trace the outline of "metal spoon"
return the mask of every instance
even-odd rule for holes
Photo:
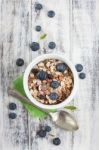
[[[54,123],[59,127],[66,130],[71,131],[77,130],[79,128],[77,122],[73,116],[69,113],[64,110],[60,110],[56,112],[52,113],[53,112],[49,112],[45,110],[42,110],[45,112],[49,115]],[[29,101],[29,99],[22,95],[18,92],[12,88],[8,88],[8,94],[20,100],[20,101],[24,101],[29,103],[33,105],[32,102]]]

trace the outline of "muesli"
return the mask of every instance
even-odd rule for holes
[[[73,88],[73,84],[74,84],[72,71],[70,69],[67,64],[59,60],[55,59],[47,59],[43,61],[38,63],[38,64],[34,66],[29,75],[28,79],[28,83],[29,91],[30,91],[32,96],[38,101],[44,104],[48,105],[52,105],[60,103],[63,101],[70,95]]]

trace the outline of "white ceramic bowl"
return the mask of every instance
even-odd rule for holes
[[[60,55],[52,54],[44,54],[40,56],[39,56],[32,61],[28,66],[25,71],[23,80],[23,84],[25,92],[27,96],[32,103],[38,107],[42,108],[43,109],[47,109],[49,110],[54,109],[58,109],[62,108],[68,104],[74,97],[77,91],[78,85],[78,78],[77,73],[74,66],[73,65],[69,60],[66,59],[68,58],[66,58],[59,54]],[[64,62],[68,65],[71,70],[73,74],[74,80],[74,84],[73,88],[69,97],[67,98],[62,102],[58,104],[52,105],[46,105],[39,102],[34,98],[33,97],[30,92],[28,86],[28,77],[30,72],[33,67],[41,61],[45,60],[46,59],[50,59],[50,58],[54,59],[58,59]]]

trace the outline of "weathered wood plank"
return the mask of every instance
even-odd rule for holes
[[[29,146],[28,124],[28,115],[20,103],[19,103],[12,98],[7,96],[7,88],[14,78],[24,70],[26,66],[29,61],[29,52],[27,53],[25,52],[30,50],[28,46],[30,42],[31,36],[31,20],[30,16],[31,12],[31,2],[26,0],[27,1],[12,1],[14,0],[9,1],[5,0],[6,1],[1,1],[1,12],[0,23],[1,29],[0,44],[1,50],[0,48],[1,56],[0,54],[1,62],[1,72],[0,76],[1,80],[1,89],[2,95],[1,99],[3,102],[3,113],[1,108],[0,110],[0,115],[2,112],[2,118],[0,120],[2,119],[3,121],[3,138],[1,134],[0,139],[2,139],[2,150],[10,149],[14,149],[23,150],[21,149],[27,150]],[[10,101],[15,101],[16,104],[17,102],[17,109],[16,111],[17,115],[17,119],[13,120],[8,119],[8,113],[10,113],[10,110],[8,109],[8,105]],[[16,59],[20,57],[25,60],[25,64],[24,67],[18,68],[16,65]]]
[[[83,150],[91,150],[95,149],[98,150],[99,144],[99,137],[97,133],[99,129],[99,120],[98,122],[99,116],[99,100],[98,102],[99,94],[98,95],[99,87],[99,75],[98,77],[99,69],[99,54],[98,50],[99,44],[99,28],[98,30],[99,20],[98,21],[97,18],[98,12],[96,11],[96,7],[99,6],[99,2],[96,0],[90,0],[92,1],[84,0],[80,0],[82,1],[77,0],[73,0],[72,21],[72,31],[71,29],[72,35],[72,43],[73,41],[72,48],[73,46],[72,53],[72,59],[74,63],[82,63],[84,67],[84,73],[85,71],[87,78],[83,81],[79,81],[79,91],[78,96],[74,102],[76,106],[77,104],[79,109],[76,114],[77,114],[80,127],[79,131],[74,134],[74,142],[73,149],[76,150],[78,149]]]
[[[42,0],[41,3],[42,5],[43,3],[43,9],[39,14],[37,18],[37,14],[35,11],[34,6],[36,1],[33,0],[32,3],[32,23],[33,27],[32,34],[33,39],[31,40],[38,40],[38,39],[40,35],[39,33],[35,32],[34,27],[35,29],[35,26],[40,24],[43,30],[44,31],[42,32],[47,34],[47,38],[43,41],[42,40],[41,46],[44,45],[44,46],[47,50],[47,53],[60,53],[60,52],[64,54],[69,58],[70,56],[70,33],[69,35],[70,27],[70,16],[69,11],[70,11],[69,1],[67,0],[62,3],[61,4],[61,0],[58,1],[58,6],[57,4],[57,0],[55,0],[52,2],[51,2],[47,0],[43,2]],[[56,127],[50,122],[49,118],[43,121],[39,121],[35,119],[31,118],[30,119],[29,121],[30,125],[30,141],[31,149],[39,150],[42,149],[44,150],[49,149],[47,150],[53,149],[51,150],[59,149],[64,150],[62,149],[66,148],[69,150],[73,149],[72,148],[72,133],[66,133],[66,132],[61,130]],[[48,137],[42,140],[36,136],[36,131],[39,130],[39,126],[44,126],[45,124],[49,124],[52,128],[52,135],[53,133],[56,137],[58,136],[62,139],[62,143],[59,147],[53,146],[52,141],[53,137],[49,136],[46,136]],[[54,41],[55,42],[57,46],[56,46],[55,50],[51,50],[48,48],[48,44],[50,41]],[[50,10],[54,10],[56,14],[54,18],[48,18],[47,16],[47,12]],[[44,53],[44,51],[40,51],[39,54]],[[33,58],[35,57],[34,55]]]

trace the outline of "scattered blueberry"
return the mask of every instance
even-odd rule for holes
[[[60,72],[64,72],[67,68],[67,65],[64,63],[58,63],[56,66],[56,70]]]
[[[38,69],[34,68],[30,71],[35,75],[40,71]]]
[[[41,26],[37,26],[35,27],[36,31],[39,31],[37,32],[41,31]]]
[[[35,5],[35,9],[37,10],[41,10],[43,8],[42,4],[38,3]]]
[[[37,77],[37,78],[41,80],[45,80],[47,77],[47,72],[46,72],[42,70],[38,72]]]
[[[60,145],[61,144],[61,140],[58,138],[54,138],[53,140],[53,144],[56,145]]]
[[[58,95],[57,93],[53,92],[54,93],[50,93],[49,96],[51,100],[57,100],[59,96]]]
[[[81,72],[83,70],[83,66],[81,64],[77,64],[75,67],[77,71],[77,72]]]
[[[9,117],[10,119],[14,119],[18,116],[14,113],[9,113]]]
[[[60,85],[61,84],[57,81],[52,81],[51,83],[51,87],[54,88],[58,88]]]
[[[80,79],[85,79],[86,78],[86,74],[84,73],[80,73],[79,76]]]
[[[53,75],[51,74],[49,74],[47,75],[48,79],[53,79]]]
[[[51,127],[49,126],[45,126],[45,130],[46,132],[50,132],[51,131]]]
[[[31,47],[32,51],[36,51],[40,49],[40,47],[39,43],[35,42],[33,42],[30,44],[30,49]]]
[[[17,107],[15,103],[10,103],[9,106],[10,111],[11,110],[15,110]]]
[[[48,45],[48,46],[50,49],[54,49],[56,46],[56,45],[54,42],[50,42]]]
[[[46,136],[46,131],[42,129],[38,131],[37,133],[41,138],[42,136],[42,138]]]
[[[16,61],[16,65],[19,66],[23,66],[24,64],[24,60],[22,58],[18,58]]]
[[[48,15],[47,13],[48,17],[53,18],[55,16],[55,12],[52,10],[48,11]]]

